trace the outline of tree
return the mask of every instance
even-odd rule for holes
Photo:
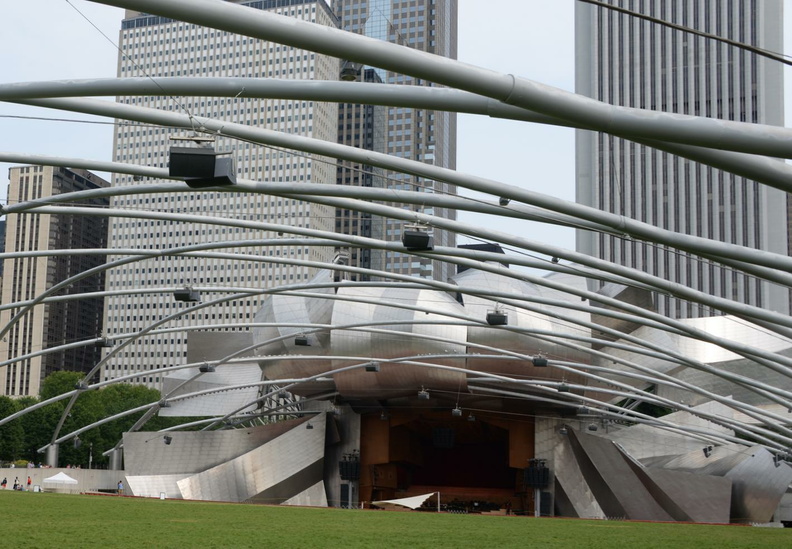
[[[58,436],[62,436],[93,424],[102,419],[148,404],[158,402],[162,396],[159,391],[140,385],[117,383],[100,389],[80,391],[63,424]],[[39,462],[44,459],[36,450],[48,445],[69,401],[63,399],[28,413],[0,428],[0,460],[24,459]],[[101,454],[114,447],[124,435],[145,412],[141,411],[117,419],[81,433],[78,439],[72,438],[59,446],[59,463],[87,467],[91,459],[94,466],[103,467],[109,459]],[[60,371],[49,375],[42,383],[41,398],[25,397],[15,400],[0,396],[0,419],[17,411],[73,390],[83,377],[79,372]],[[183,423],[185,418],[155,417],[143,429],[156,430]]]
[[[21,457],[24,447],[24,432],[19,421],[12,421],[0,427],[0,461],[15,461]],[[5,396],[0,396],[0,419],[5,418],[17,412],[20,408],[19,404],[14,400]]]
[[[40,397],[42,401],[46,400],[65,393],[74,390],[77,384],[83,379],[84,375],[79,372],[63,371],[59,371],[53,373],[44,379],[41,386]]]

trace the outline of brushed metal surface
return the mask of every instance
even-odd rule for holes
[[[318,414],[268,442],[233,459],[179,481],[177,483],[184,499],[239,502],[248,500],[278,504],[291,499],[323,482],[322,476],[323,468],[326,414]],[[327,505],[326,496],[317,505]],[[306,423],[312,423],[313,429],[306,429]]]
[[[574,510],[574,514],[570,513],[564,516],[576,516],[580,518],[604,519],[606,515],[584,477],[574,453],[570,442],[566,436],[559,435],[563,437],[555,448],[553,461],[555,465],[554,474],[556,483],[562,486],[563,491]]]

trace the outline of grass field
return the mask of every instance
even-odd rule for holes
[[[643,523],[503,516],[494,516],[280,507],[112,497],[23,492],[0,491],[0,546],[34,548],[109,547],[163,547],[181,548],[242,547],[295,549],[312,548],[438,548],[492,548],[515,547],[538,548],[718,548],[792,548],[792,530],[730,526]]]

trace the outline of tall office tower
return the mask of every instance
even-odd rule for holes
[[[35,307],[18,320],[0,342],[0,362],[57,346],[97,338],[102,332],[103,298],[50,301]],[[19,214],[8,216],[5,237],[5,252],[50,251],[76,249],[105,249],[107,244],[107,220],[103,217],[61,214]],[[105,256],[73,254],[35,257],[8,258],[3,261],[5,274],[0,291],[4,305],[33,299],[56,284],[105,263]],[[101,359],[101,350],[94,344],[28,358],[0,368],[0,395],[18,396],[38,396],[42,379],[58,370],[87,372]],[[86,170],[44,166],[11,167],[8,201],[15,203],[77,191],[107,187],[110,183]],[[100,274],[79,280],[54,294],[60,296],[104,291],[104,276]],[[0,324],[5,327],[18,310],[0,310]],[[108,199],[89,199],[79,204],[95,207],[108,207]]]
[[[334,0],[333,6],[344,30],[391,42],[453,59],[457,58],[457,0]],[[452,169],[456,168],[456,113],[392,107],[387,109],[385,140],[385,153]],[[372,254],[372,266],[391,272],[413,275],[445,281],[453,274],[453,269],[443,262],[421,259],[395,252],[388,252],[379,256]],[[385,172],[383,183],[389,188],[434,193],[456,194],[456,186],[406,174]],[[406,223],[374,217],[372,221],[373,231],[388,240],[400,240]],[[430,82],[376,68],[374,69],[383,83],[432,86]],[[455,233],[434,229],[434,245],[455,247]],[[456,211],[447,209],[415,206],[409,209],[450,219],[456,219]]]
[[[376,152],[385,152],[386,141],[385,134],[387,126],[387,108],[382,106],[343,103],[339,105],[338,122],[338,141],[342,144]],[[364,212],[342,208],[336,208],[336,232],[384,240],[384,220],[380,217]],[[386,187],[382,169],[371,166],[339,160],[337,176],[337,184],[367,187]],[[375,249],[350,247],[342,250],[346,255],[345,260],[350,266],[381,270],[385,267],[385,251]],[[340,69],[342,79],[381,83],[379,76],[374,69],[365,69],[348,63]],[[345,275],[337,274],[357,280],[370,280],[370,276],[353,274]]]
[[[0,252],[5,252],[5,229],[6,223],[5,219],[0,220]],[[0,261],[0,282],[3,274],[3,261]]]
[[[580,3],[576,4],[576,91],[610,104],[723,119],[775,125],[784,124],[782,65],[736,46],[673,29],[604,8]],[[787,199],[785,193],[722,171],[602,133],[577,132],[577,201],[674,231],[784,254],[788,254]],[[578,231],[577,250],[715,295],[766,308],[789,312],[789,298],[786,290],[745,275],[657,246],[611,236]],[[782,52],[782,0],[667,0],[660,2],[610,1],[615,6],[637,10],[652,17],[772,51]],[[715,313],[666,296],[658,296],[659,311],[677,318],[704,316]]]
[[[264,77],[312,80],[338,80],[339,60],[294,48],[128,10],[122,24],[118,73],[120,77],[202,77]],[[314,274],[308,267],[273,262],[224,260],[219,258],[170,257],[139,262],[110,271],[106,281],[110,290],[154,289],[178,285],[225,288],[265,288],[306,281]],[[337,104],[306,101],[247,99],[242,95],[232,98],[120,97],[119,101],[137,106],[188,113],[199,120],[204,117],[337,142]],[[116,208],[194,214],[248,220],[334,231],[334,209],[297,200],[261,195],[196,191],[182,193],[134,195],[113,200]],[[111,248],[166,249],[189,245],[249,239],[279,238],[277,231],[256,231],[205,224],[117,218],[111,223]],[[335,184],[336,161],[218,137],[214,147],[219,151],[232,151],[236,158],[238,178],[263,181]],[[103,380],[185,362],[187,332],[166,335],[146,337],[122,350],[102,368]],[[167,293],[145,297],[132,293],[108,299],[105,314],[107,336],[134,333],[187,307]],[[183,134],[169,129],[126,123],[117,125],[114,143],[115,161],[162,167],[169,166],[169,137]],[[259,307],[259,297],[248,297],[186,313],[168,326],[214,325],[250,321]],[[251,10],[266,10],[279,14],[337,28],[337,19],[323,0],[260,0],[237,3]],[[329,262],[334,257],[332,248],[265,245],[257,247],[231,247],[225,252]],[[136,380],[159,389],[161,376],[152,373]],[[116,176],[113,185],[147,184],[127,176]],[[210,294],[213,300],[225,294]]]

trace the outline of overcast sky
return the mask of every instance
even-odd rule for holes
[[[100,32],[117,42],[123,10],[80,0],[3,0],[0,4],[0,20],[4,22],[0,40],[0,82],[15,82],[116,76],[117,50]],[[575,0],[459,0],[459,60],[528,78],[570,91],[574,90],[574,48],[573,15]],[[460,115],[458,134],[458,170],[521,186],[574,201],[574,135],[571,130]],[[76,115],[55,111],[34,109],[0,103],[0,151],[48,154],[110,161],[112,153],[112,127],[77,123],[13,119],[8,116],[39,116],[74,119]],[[500,229],[574,249],[574,238],[571,230],[531,225],[517,229],[512,225]],[[4,199],[8,165],[0,163],[0,182]],[[792,7],[792,0],[784,0],[788,20]],[[475,217],[461,216],[466,222],[479,223]]]

